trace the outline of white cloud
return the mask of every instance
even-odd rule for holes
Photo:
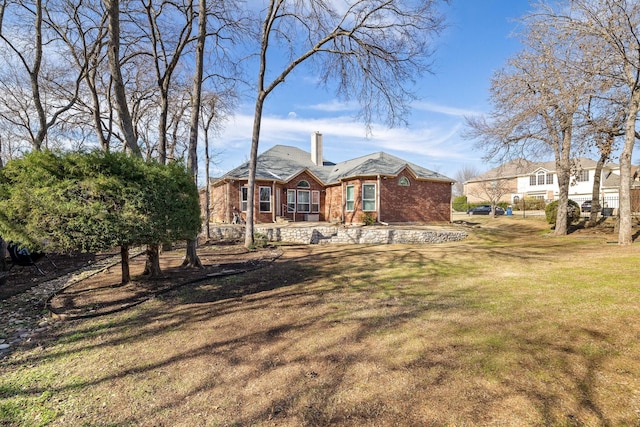
[[[438,121],[436,125],[426,122],[406,128],[389,128],[381,124],[374,124],[370,136],[363,124],[356,122],[349,116],[339,116],[309,119],[297,117],[294,121],[288,117],[264,116],[262,121],[259,152],[263,152],[276,144],[292,145],[308,151],[312,132],[319,131],[324,135],[325,157],[333,161],[341,161],[379,151],[389,152],[410,161],[426,167],[430,164],[450,165],[449,169],[460,163],[469,163],[482,157],[469,149],[471,143],[460,138],[459,133],[463,125],[462,121]],[[217,147],[223,150],[222,157],[228,157],[220,166],[224,171],[238,165],[247,159],[250,147],[253,116],[237,115],[231,121],[218,142]]]
[[[480,111],[447,106],[432,103],[423,101],[419,101],[412,104],[412,107],[417,110],[442,114],[450,116],[461,117],[470,116],[474,116],[484,114]]]
[[[335,100],[330,101],[332,102],[314,104],[310,105],[302,106],[300,108],[311,110],[327,112],[332,112],[355,111],[358,107],[353,103],[342,102]]]

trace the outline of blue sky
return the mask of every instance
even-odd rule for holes
[[[520,43],[514,34],[520,28],[515,20],[530,10],[529,0],[453,0],[444,8],[448,27],[436,40],[433,74],[424,76],[416,87],[419,100],[413,104],[408,126],[390,129],[383,124],[374,124],[372,135],[367,135],[364,125],[352,118],[357,110],[354,106],[338,102],[331,93],[317,89],[313,83],[313,77],[295,72],[267,98],[263,118],[259,152],[263,152],[277,144],[291,145],[309,151],[310,135],[317,130],[323,134],[324,156],[326,160],[338,162],[380,151],[387,152],[455,179],[456,172],[468,164],[482,172],[494,166],[482,161],[483,153],[474,149],[473,142],[462,138],[461,134],[465,126],[464,116],[487,113],[490,79],[494,71],[502,67],[507,59],[520,49]],[[253,118],[253,103],[248,99],[229,120],[222,134],[212,142],[216,153],[211,176],[218,176],[248,160]]]

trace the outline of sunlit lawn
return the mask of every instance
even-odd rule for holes
[[[61,323],[39,348],[21,350],[0,365],[0,425],[111,426],[201,426],[442,425],[640,425],[640,289],[638,282],[640,246],[620,247],[605,237],[577,235],[559,238],[550,235],[541,220],[514,218],[472,218],[482,226],[468,229],[470,237],[462,242],[439,245],[413,245],[285,247],[285,255],[270,268],[186,287],[126,312],[96,319]],[[237,289],[237,297],[224,299],[218,297],[221,286]]]

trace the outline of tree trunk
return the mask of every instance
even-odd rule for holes
[[[161,275],[160,260],[160,245],[156,243],[147,245],[146,256],[145,269],[143,275],[153,278],[159,277]]]
[[[198,21],[198,34],[196,48],[196,66],[193,83],[192,98],[192,107],[190,121],[190,132],[188,152],[187,166],[195,183],[197,183],[198,168],[197,157],[197,149],[199,125],[199,119],[202,100],[202,85],[204,62],[204,51],[206,40],[206,24],[207,20],[206,7],[206,0],[199,0]],[[197,237],[187,240],[187,247],[183,266],[196,267],[201,268],[202,264],[197,254]]]
[[[108,20],[108,31],[109,35],[107,53],[109,66],[113,82],[114,94],[120,125],[125,141],[126,146],[135,156],[142,157],[142,154],[137,144],[137,139],[127,102],[126,93],[120,66],[120,28],[119,21],[120,17],[119,0],[103,0],[105,4]]]
[[[211,198],[210,189],[210,157],[209,148],[208,133],[205,128],[205,221],[206,241],[209,242],[210,236],[211,207],[210,196]]]
[[[631,179],[632,155],[636,137],[635,127],[638,113],[640,109],[640,88],[636,88],[631,95],[625,127],[625,142],[620,157],[620,178],[619,201],[619,219],[620,225],[618,233],[618,245],[630,245],[632,241],[631,195]]]
[[[121,253],[121,283],[126,284],[130,282],[130,278],[129,255],[129,246],[125,244],[126,245],[121,245],[120,251]]]
[[[158,161],[162,164],[167,164],[167,120],[169,104],[168,97],[168,91],[164,82],[163,83],[160,89],[160,106],[161,104],[158,128],[159,133],[158,138]]]
[[[42,101],[40,91],[39,77],[43,54],[42,29],[42,20],[43,6],[41,0],[37,0],[35,6],[36,11],[35,23],[36,37],[34,49],[34,62],[32,72],[29,73],[30,77],[34,106],[37,112],[39,125],[33,143],[34,150],[41,150],[47,133],[47,124],[46,115]]]
[[[250,153],[248,185],[247,206],[245,233],[245,247],[249,248],[254,245],[254,217],[255,195],[255,182],[258,150],[261,122],[261,118],[266,94],[263,91],[258,94],[255,107],[255,112],[252,136],[252,141]]]
[[[568,226],[567,222],[568,214],[569,189],[571,172],[570,161],[570,153],[572,133],[571,127],[573,123],[569,123],[567,127],[561,133],[562,140],[556,144],[556,164],[559,189],[557,213],[554,235],[566,235],[568,231]]]
[[[558,204],[554,235],[566,235],[568,231],[567,221],[568,195],[568,190],[570,182],[570,173],[568,170],[560,172],[559,169],[558,174],[559,193],[558,196]]]
[[[186,255],[181,267],[202,268],[203,266],[200,259],[197,254],[197,239],[188,239],[187,242]]]
[[[603,167],[605,163],[608,158],[608,154],[601,154],[597,162],[595,170],[594,181],[592,189],[592,193],[591,208],[589,219],[586,225],[588,227],[592,227],[596,225],[599,213],[601,209],[600,202],[600,192],[601,176]]]

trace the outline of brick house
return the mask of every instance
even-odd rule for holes
[[[384,223],[418,223],[451,222],[451,193],[453,180],[442,175],[383,152],[376,153],[339,163],[324,161],[322,150],[322,134],[315,132],[311,137],[311,153],[291,146],[277,145],[258,156],[254,197],[254,217],[256,223],[275,222],[279,217],[291,221],[323,221],[350,224],[364,223],[365,215]],[[211,221],[218,223],[231,223],[235,212],[246,213],[248,196],[248,162],[210,182]]]

